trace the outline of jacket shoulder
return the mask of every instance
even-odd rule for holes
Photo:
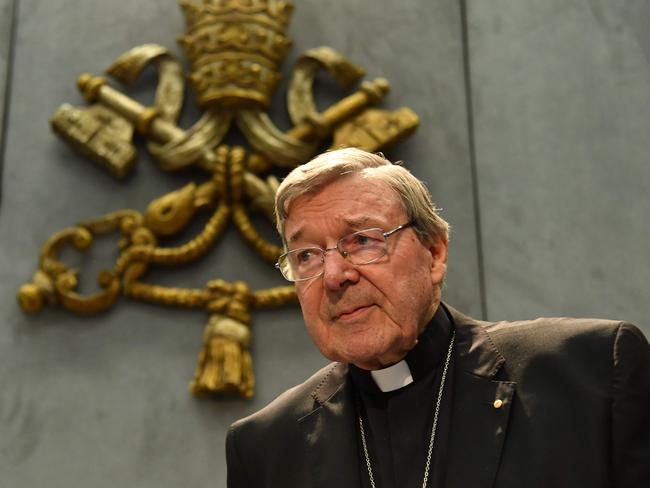
[[[262,409],[232,424],[227,432],[226,441],[226,454],[228,470],[228,487],[279,486],[300,486],[299,479],[308,479],[306,474],[307,466],[299,461],[304,454],[304,432],[301,431],[300,420],[316,409],[320,407],[320,399],[325,392],[336,388],[337,383],[343,384],[346,376],[347,368],[339,363],[331,363],[320,370],[304,382],[284,392]],[[292,464],[294,469],[286,470]]]
[[[452,308],[448,307],[452,315],[468,358],[473,359],[469,364],[474,367],[484,361],[484,352],[490,351],[488,357],[496,358],[492,372],[496,371],[503,364],[511,371],[535,365],[563,364],[567,366],[573,364],[588,368],[595,363],[600,364],[604,372],[612,367],[618,356],[629,355],[628,351],[636,348],[635,356],[639,355],[638,351],[648,351],[650,347],[644,335],[635,325],[621,321],[594,318],[544,317],[532,320],[491,322],[479,321],[466,316]]]
[[[315,373],[304,382],[289,389],[284,392],[260,410],[233,423],[230,430],[238,430],[251,428],[260,429],[284,429],[287,422],[296,422],[314,410],[318,405],[318,396],[324,384],[333,378],[341,377],[341,382],[347,371],[345,365],[338,363],[330,363]]]
[[[547,377],[557,379],[561,370],[565,378],[573,374],[577,378],[597,378],[593,381],[609,381],[620,363],[619,358],[623,357],[628,364],[641,360],[647,365],[650,347],[643,333],[633,324],[614,320],[574,318],[540,318],[529,321],[501,322],[484,325],[484,329],[505,360],[506,370],[532,373],[538,370],[546,373]],[[559,374],[548,376],[552,371]]]
[[[497,346],[506,347],[512,346],[533,348],[543,350],[548,348],[569,347],[573,344],[583,346],[590,344],[611,348],[621,333],[630,333],[643,339],[643,333],[635,326],[626,322],[603,319],[559,317],[543,317],[532,320],[506,322],[482,323],[482,327],[490,336]]]

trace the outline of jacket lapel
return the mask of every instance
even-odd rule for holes
[[[353,398],[350,386],[347,380],[347,366],[335,362],[312,393],[315,408],[298,420],[304,439],[305,458],[309,467],[310,479],[305,481],[304,487],[341,488],[356,488],[360,487],[358,456],[355,421],[356,416]]]
[[[470,487],[475,488],[488,488],[493,487],[498,469],[516,384],[508,381],[496,381],[494,378],[505,362],[482,324],[473,320],[448,307],[454,319],[457,335],[451,428],[446,488]]]

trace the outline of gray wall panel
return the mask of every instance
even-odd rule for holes
[[[78,74],[87,70],[98,75],[116,57],[135,45],[155,41],[180,54],[174,39],[185,30],[180,10],[174,0],[107,1],[21,0],[18,16],[12,103],[9,116],[3,204],[0,208],[0,245],[3,251],[0,263],[0,431],[0,469],[4,484],[26,488],[82,486],[194,487],[225,486],[224,435],[230,422],[261,407],[286,388],[300,381],[325,362],[307,338],[297,307],[255,312],[253,350],[258,384],[255,400],[196,400],[185,390],[195,366],[206,316],[202,313],[163,308],[121,299],[113,309],[97,317],[79,318],[57,308],[29,318],[21,313],[14,299],[18,287],[29,279],[36,265],[39,248],[50,234],[71,224],[123,207],[143,210],[151,199],[180,185],[179,179],[160,173],[143,151],[135,172],[126,184],[118,183],[72,151],[49,131],[48,118],[61,103],[84,104],[74,85]],[[323,44],[333,46],[367,69],[368,77],[386,76],[394,87],[383,107],[411,106],[420,114],[423,123],[414,137],[388,153],[392,157],[404,159],[415,174],[428,181],[434,196],[455,228],[446,297],[451,303],[475,315],[480,314],[473,206],[467,144],[459,9],[453,0],[389,2],[380,10],[372,0],[333,0],[326,4],[311,0],[298,2],[290,31],[295,46],[284,67],[288,69],[303,50]],[[150,282],[202,287],[207,280],[219,277],[229,280],[245,277],[258,289],[282,283],[275,270],[256,259],[232,229],[200,264],[150,273]],[[95,269],[112,264],[110,238],[94,263]],[[272,116],[287,121],[280,91]],[[184,115],[185,126],[195,121],[199,111],[189,106]],[[141,100],[151,99],[151,89],[135,88]],[[82,276],[82,283],[92,284],[94,276]]]
[[[14,6],[17,0],[0,0],[0,182],[1,182],[3,154],[4,145],[3,141],[4,135],[4,125],[7,107],[6,106],[8,85],[7,83],[10,71],[10,58],[12,39],[12,29],[14,18]],[[0,203],[1,201],[1,191],[0,193]]]
[[[481,212],[483,227],[488,314],[491,319],[523,318],[540,315],[601,316],[635,321],[650,333],[650,306],[646,290],[650,275],[648,244],[650,237],[650,195],[647,190],[650,177],[648,138],[650,127],[650,35],[647,26],[650,4],[644,0],[620,2],[568,0],[501,0],[489,2],[468,1],[470,51]]]

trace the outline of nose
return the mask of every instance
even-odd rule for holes
[[[359,273],[356,267],[351,263],[334,247],[326,249],[323,257],[324,261],[323,266],[323,279],[324,285],[327,289],[335,291],[340,289],[351,283],[355,283],[359,281]]]

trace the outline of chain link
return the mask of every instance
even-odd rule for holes
[[[372,488],[376,488],[375,485],[372,469],[368,452],[367,447],[363,424],[361,416],[359,414],[359,424],[363,449],[366,463],[369,475],[370,482]]]
[[[431,460],[436,433],[440,407],[443,395],[444,387],[455,339],[455,331],[454,331],[449,345],[438,391],[435,405],[433,422],[431,434],[428,446],[427,458],[426,459],[422,488],[426,488],[428,483]],[[371,488],[376,488],[372,468],[368,451],[366,438],[361,415],[358,416],[362,445],[370,481]]]

